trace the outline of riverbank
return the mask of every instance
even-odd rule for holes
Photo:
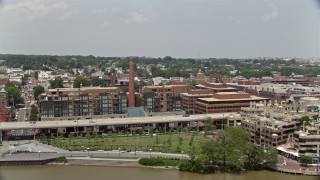
[[[144,166],[139,164],[139,159],[117,159],[111,158],[113,159],[104,158],[100,158],[82,157],[71,157],[67,158],[69,164],[72,165],[76,165],[95,166],[101,166],[120,167],[144,167]]]
[[[50,163],[50,165],[65,165],[84,166],[96,166],[119,167],[126,167],[145,168],[162,169],[166,169],[171,170],[169,169],[180,170],[176,167],[170,166],[149,166],[141,165],[139,162],[140,159],[133,159],[129,157],[128,159],[125,159],[125,157],[120,158],[122,159],[117,159],[111,156],[109,160],[108,157],[99,158],[85,157],[73,157],[71,158],[67,158],[68,162],[67,164],[63,164],[59,163],[55,164],[56,163]]]

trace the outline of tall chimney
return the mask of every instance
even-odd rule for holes
[[[129,65],[129,100],[128,98],[129,102],[129,107],[135,107],[135,89],[134,74],[134,63],[131,58]]]

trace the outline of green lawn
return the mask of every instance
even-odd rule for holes
[[[188,153],[190,148],[190,143],[193,135],[193,145],[197,145],[199,142],[205,138],[203,134],[182,133],[174,133],[172,134],[158,134],[154,136],[148,135],[125,136],[112,135],[114,136],[100,137],[90,138],[86,137],[64,138],[66,139],[61,138],[57,139],[43,140],[43,141],[58,147],[74,151],[85,150],[89,149],[90,150],[119,150],[119,147],[121,150],[142,151],[151,151],[149,150],[155,151],[171,153],[181,153],[182,150],[184,153]]]

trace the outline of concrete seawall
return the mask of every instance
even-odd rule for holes
[[[139,164],[138,159],[110,159],[98,158],[94,158],[82,157],[84,158],[78,157],[80,158],[73,157],[75,158],[67,158],[70,165],[87,165],[100,166],[104,166],[123,167],[143,167],[143,166]]]

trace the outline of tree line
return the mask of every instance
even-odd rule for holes
[[[211,173],[216,171],[229,172],[238,172],[250,170],[257,170],[262,169],[269,166],[274,166],[277,161],[277,153],[276,149],[272,148],[268,148],[264,149],[254,144],[249,141],[249,135],[243,128],[239,127],[227,127],[211,139],[204,140],[198,147],[192,146],[189,155],[190,159],[179,164],[179,168],[181,171],[185,171],[201,173]]]

